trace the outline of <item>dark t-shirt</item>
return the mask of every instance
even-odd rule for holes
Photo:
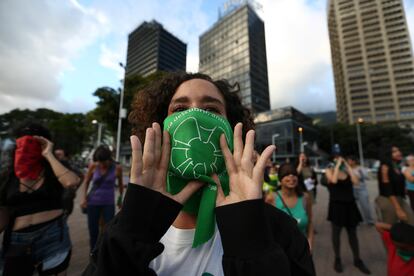
[[[392,196],[396,196],[405,197],[405,178],[403,174],[400,169],[401,168],[391,166],[387,164],[382,164],[379,170],[377,175],[378,179],[379,189],[379,195],[387,197]],[[386,166],[388,167],[388,171],[389,183],[384,183],[382,177],[381,173],[381,168],[382,166]]]
[[[336,184],[333,184],[329,183],[328,187],[330,194],[330,199],[331,201],[342,202],[351,202],[355,200],[353,192],[353,185],[350,177],[349,175],[343,180],[338,180]]]

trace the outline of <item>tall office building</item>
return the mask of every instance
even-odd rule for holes
[[[328,21],[337,104],[337,117],[340,122],[354,123],[360,118],[372,123],[387,122],[413,122],[414,116],[414,69],[412,49],[405,15],[402,0],[329,0],[328,7]]]
[[[128,35],[128,45],[125,77],[135,74],[146,76],[157,71],[176,71],[180,70],[185,71],[186,67],[186,53],[187,45],[174,36],[163,28],[161,24],[154,20],[150,22],[144,22]]]
[[[199,52],[200,58],[199,71],[207,74],[216,79],[226,78],[232,83],[237,81],[240,85],[240,96],[244,105],[250,108],[255,112],[265,111],[270,109],[267,65],[264,23],[256,13],[250,4],[245,3],[229,11],[219,19],[210,29],[200,36],[199,43]]]

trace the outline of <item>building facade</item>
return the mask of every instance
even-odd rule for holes
[[[233,83],[238,82],[240,86],[240,97],[244,105],[250,108],[255,112],[270,110],[267,64],[264,23],[256,13],[250,4],[244,4],[235,9],[223,16],[208,30],[199,37],[199,54],[200,56],[199,71],[209,75],[216,79],[226,79]]]
[[[137,74],[143,76],[147,76],[157,71],[186,71],[186,57],[187,45],[183,42],[164,29],[162,25],[154,20],[150,22],[144,22],[128,35],[128,43],[126,69],[126,77]]]
[[[414,122],[414,69],[412,49],[402,0],[328,0],[328,23],[336,94],[337,114],[339,122],[354,123],[361,117],[364,121],[375,123],[390,122]]]
[[[300,152],[304,152],[313,159],[319,159],[321,155],[316,142],[318,137],[318,131],[314,128],[312,119],[291,106],[260,113],[256,115],[254,121],[256,125],[256,148],[260,153],[269,145],[273,144],[277,146],[277,150],[273,157],[273,161],[296,160]]]

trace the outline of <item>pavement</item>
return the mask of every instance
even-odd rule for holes
[[[341,238],[341,245],[342,261],[344,268],[344,273],[338,274],[333,270],[334,255],[331,240],[330,222],[326,221],[328,204],[328,193],[325,187],[318,185],[318,189],[317,202],[314,206],[314,223],[317,233],[315,236],[313,254],[317,275],[321,276],[330,275],[340,275],[345,276],[364,275],[353,266],[353,260],[351,250],[347,238],[346,231],[343,230]],[[89,242],[87,228],[86,216],[81,213],[79,206],[79,197],[77,197],[73,214],[69,218],[69,224],[73,247],[71,263],[68,272],[69,276],[76,275],[80,275],[87,265],[89,261]],[[379,235],[373,226],[362,225],[358,227],[358,234],[361,257],[372,273],[371,275],[379,276],[386,275],[386,255],[385,250]],[[368,181],[368,188],[372,208],[374,199],[378,195],[377,184],[375,180]]]

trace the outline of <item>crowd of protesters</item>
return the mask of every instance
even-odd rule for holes
[[[109,146],[98,146],[87,169],[81,169],[70,162],[70,158],[64,148],[55,147],[49,130],[41,124],[29,121],[16,128],[14,135],[17,143],[10,150],[10,158],[2,160],[0,182],[0,230],[4,233],[0,259],[3,264],[3,275],[33,275],[36,270],[39,275],[65,275],[71,259],[72,245],[66,220],[72,212],[76,195],[80,195],[81,209],[87,216],[90,246],[90,262],[82,275],[316,275],[311,253],[318,249],[313,245],[317,232],[313,225],[314,209],[320,184],[326,187],[329,193],[329,202],[326,212],[331,228],[330,238],[335,259],[333,269],[339,273],[344,271],[341,255],[341,231],[345,228],[356,268],[364,274],[372,273],[359,255],[358,225],[376,226],[387,251],[388,275],[414,275],[414,155],[408,155],[405,160],[397,146],[384,147],[377,176],[379,195],[375,200],[375,206],[370,204],[367,182],[369,174],[352,155],[344,157],[338,146],[334,148],[330,165],[318,176],[306,153],[300,153],[296,159],[277,164],[270,161],[275,147],[271,145],[258,155],[254,150],[255,133],[252,116],[247,108],[243,107],[236,93],[238,88],[223,80],[215,81],[203,74],[176,73],[168,75],[143,89],[135,98],[129,118],[133,131],[131,138],[132,158],[129,184],[125,193],[122,166],[114,161]],[[412,207],[406,201],[407,193]],[[116,185],[120,195],[116,198]]]

